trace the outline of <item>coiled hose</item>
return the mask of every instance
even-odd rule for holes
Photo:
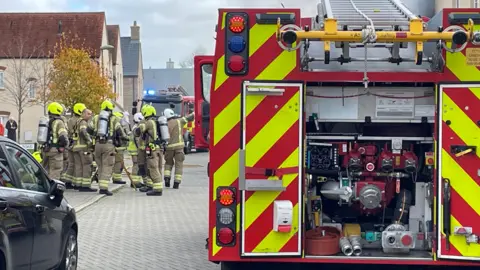
[[[316,256],[324,256],[335,255],[341,251],[346,255],[349,256],[353,253],[353,249],[348,239],[344,237],[342,232],[336,228],[332,227],[325,226],[313,229],[306,232],[306,254]]]

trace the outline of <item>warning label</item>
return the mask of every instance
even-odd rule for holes
[[[476,66],[480,66],[480,48],[467,48],[466,51],[466,63],[467,65]]]
[[[379,92],[376,98],[376,118],[414,118],[414,92]]]

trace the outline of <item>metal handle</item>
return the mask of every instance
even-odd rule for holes
[[[41,205],[36,205],[35,208],[36,212],[39,213],[43,213],[45,210],[45,206]]]
[[[443,231],[446,236],[446,250],[448,251],[450,248],[450,243],[449,239],[451,232],[451,197],[450,184],[450,180],[446,178],[442,180],[444,181],[443,185]]]
[[[285,90],[285,89],[274,88],[262,87],[252,87],[250,86],[246,88],[248,94],[268,95],[278,96],[282,96],[284,94]]]
[[[283,185],[283,180],[268,180],[246,179],[245,167],[246,161],[246,154],[245,149],[240,149],[239,152],[239,190],[254,191],[283,191],[287,189]]]

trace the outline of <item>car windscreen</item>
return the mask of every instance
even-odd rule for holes
[[[170,103],[154,103],[150,104],[156,109],[157,115],[163,115],[164,110],[168,108],[170,108]],[[176,114],[181,115],[181,103],[171,103],[175,105],[176,106],[172,109],[175,113]]]

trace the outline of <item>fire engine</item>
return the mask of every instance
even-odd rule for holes
[[[418,16],[397,0],[321,0],[315,18],[302,18],[299,9],[219,9],[210,95],[209,234],[207,246],[210,261],[220,263],[223,269],[239,269],[238,263],[263,262],[414,265],[480,266],[480,199],[480,153],[476,151],[480,145],[480,31],[480,9],[446,9],[429,19]]]
[[[163,91],[153,90],[147,90],[144,94],[141,106],[146,103],[154,106],[158,114],[163,114],[164,109],[171,108],[178,116],[184,116],[194,111],[194,102],[195,100],[193,96],[184,96],[179,93],[175,93]],[[191,153],[192,149],[194,149],[194,133],[195,131],[193,122],[187,123],[183,129],[183,133],[185,144],[184,152],[187,154]],[[136,106],[135,102],[133,106]]]

